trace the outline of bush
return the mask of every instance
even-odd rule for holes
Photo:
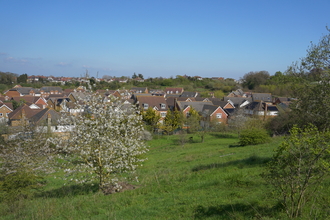
[[[265,143],[271,140],[270,139],[268,132],[264,129],[260,128],[250,128],[252,129],[248,129],[242,130],[239,139],[239,144],[242,146],[251,145],[255,145]]]
[[[33,195],[33,190],[35,190],[41,187],[42,186],[41,182],[43,181],[43,178],[32,173],[28,172],[27,172],[22,171],[18,172],[6,175],[2,175],[0,178],[0,200],[12,201],[17,200],[21,198],[27,198]]]

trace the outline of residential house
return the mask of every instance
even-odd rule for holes
[[[274,104],[275,105],[281,104],[286,106],[289,107],[293,100],[293,99],[286,97],[277,97],[276,99],[275,97]]]
[[[216,105],[222,107],[224,109],[234,109],[235,107],[236,106],[232,103],[234,102],[226,101],[222,101],[221,99],[217,98],[209,98],[209,100],[214,104],[212,105]]]
[[[271,93],[252,93],[252,101],[261,101],[266,102],[271,104],[272,102],[272,97]]]
[[[148,93],[148,88],[146,87],[134,87],[130,89],[130,92],[135,93]]]
[[[184,89],[182,88],[174,88],[168,87],[166,88],[165,88],[164,92],[167,94],[175,94],[179,95],[183,93],[184,91]]]
[[[0,121],[8,121],[8,116],[12,111],[13,113],[13,106],[11,102],[4,102],[6,103],[0,102]]]
[[[228,114],[224,109],[219,106],[215,105],[204,105],[202,112],[202,115],[204,119],[204,121],[211,122],[215,122],[220,123],[227,124],[228,120]]]
[[[185,91],[179,96],[182,97],[195,97],[199,96],[199,93],[197,92],[189,92]]]
[[[71,92],[68,96],[68,97],[70,100],[70,101],[74,103],[79,101],[82,100],[86,99],[86,94],[83,92]]]
[[[229,102],[233,105],[234,105],[235,108],[241,108],[247,105],[252,102],[252,98],[250,97],[251,98],[241,97],[224,97],[224,101]]]
[[[7,96],[11,98],[12,97],[19,97],[27,95],[36,96],[40,96],[40,92],[38,90],[31,87],[18,87],[10,89],[4,93]]]
[[[278,114],[278,109],[276,106],[267,104],[266,102],[260,101],[253,101],[253,102],[244,107],[244,113],[247,115],[266,116],[277,116]]]
[[[189,112],[192,108],[196,110],[202,117],[203,115],[203,119],[204,123],[206,121],[210,122],[210,121],[214,120],[219,123],[223,123],[227,124],[227,121],[228,115],[225,111],[221,106],[213,105],[213,103],[209,101],[208,102],[202,101],[195,101],[189,102],[181,101],[177,101],[176,104],[176,108],[183,113],[184,117],[188,117],[189,116]]]
[[[162,122],[166,116],[166,114],[168,109],[166,101],[164,97],[162,96],[136,96],[136,100],[135,103],[140,110],[145,111],[149,109],[147,108],[151,108],[153,109],[159,113],[161,117],[160,122]]]
[[[67,103],[71,101],[70,100],[69,98],[62,97],[56,98],[57,97],[53,98],[49,98],[47,101],[48,107],[53,109],[59,112],[68,112],[68,110]]]
[[[41,96],[46,97],[47,97],[53,94],[63,94],[63,91],[61,87],[55,86],[46,86],[41,88],[40,87],[40,92]]]
[[[234,91],[233,91],[230,93],[229,93],[227,97],[246,97],[246,96],[242,89],[238,89]]]
[[[54,110],[49,108],[41,109],[31,109],[28,105],[24,104],[23,104],[12,112],[8,114],[9,122],[10,126],[23,126],[31,123],[38,124],[47,123],[51,120],[54,124],[58,118],[59,119],[60,115]]]
[[[46,98],[34,96],[28,95],[24,96],[18,97],[12,97],[11,100],[13,100],[17,102],[18,103],[27,103],[34,104],[38,106],[43,109],[47,107],[47,101],[44,99]]]
[[[164,91],[159,89],[150,89],[149,92],[152,96],[164,96],[165,98],[165,94],[166,95]]]

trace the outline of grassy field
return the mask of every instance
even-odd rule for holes
[[[140,182],[135,184],[137,189],[109,195],[104,195],[98,192],[96,186],[67,185],[63,186],[62,180],[48,178],[46,188],[31,199],[14,202],[2,203],[0,209],[1,219],[118,219],[122,220],[131,219],[281,219],[285,216],[279,214],[277,206],[271,198],[271,193],[260,175],[263,171],[265,163],[269,160],[273,153],[273,149],[280,144],[281,138],[274,138],[270,144],[241,147],[237,145],[238,140],[235,134],[222,134],[207,134],[204,144],[200,142],[200,138],[195,136],[192,141],[184,145],[178,144],[180,136],[157,136],[149,142],[150,150],[147,155],[148,159],[138,171]]]

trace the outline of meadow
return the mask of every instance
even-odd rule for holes
[[[105,195],[97,190],[97,186],[87,185],[64,184],[63,180],[47,177],[45,185],[42,190],[36,192],[32,198],[9,202],[2,202],[0,208],[0,219],[126,219],[260,219],[283,219],[285,216],[273,198],[270,189],[260,175],[264,170],[266,164],[270,159],[276,146],[284,139],[280,137],[273,138],[271,143],[259,145],[239,147],[237,135],[229,133],[208,133],[203,144],[197,135],[183,145],[179,142],[181,137],[177,135],[167,136],[156,136],[148,143],[150,150],[147,154],[147,159],[137,171],[139,182],[133,182],[135,189],[113,194]]]

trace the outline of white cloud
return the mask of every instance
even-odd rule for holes
[[[55,65],[57,66],[64,67],[68,67],[72,65],[71,63],[64,62],[60,62]]]
[[[6,57],[8,58],[4,58],[4,62],[10,63],[25,64],[29,63],[28,59],[19,59],[12,57]]]

